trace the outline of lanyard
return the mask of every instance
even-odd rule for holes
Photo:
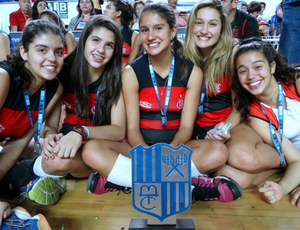
[[[199,105],[198,109],[198,113],[201,114],[203,113],[203,105],[204,99],[206,92],[205,80],[204,78],[203,83],[201,93]]]
[[[95,109],[92,120],[92,126],[94,123],[95,119],[95,115],[97,111],[98,97],[100,90],[101,84],[100,84],[97,90],[95,102]]]
[[[37,127],[37,131],[35,134],[33,127],[33,121],[31,107],[29,95],[27,90],[23,89],[23,94],[26,106],[27,113],[29,117],[30,123],[33,131],[34,141],[34,152],[38,155],[42,154],[41,153],[41,146],[39,141],[42,128],[44,112],[45,99],[46,91],[46,82],[42,87],[40,91],[40,98],[38,112]]]
[[[174,69],[175,61],[174,55],[172,53],[172,59],[170,67],[168,79],[167,88],[165,99],[164,110],[162,107],[158,90],[157,83],[154,72],[153,66],[151,62],[149,57],[148,56],[149,65],[149,69],[151,76],[152,81],[155,91],[157,97],[161,112],[161,125],[165,127],[167,124],[167,116],[166,116],[170,98],[172,83]]]
[[[282,144],[283,133],[283,129],[284,111],[284,104],[283,89],[281,83],[278,83],[279,90],[278,93],[278,116],[279,130],[281,142],[279,143],[275,130],[274,126],[271,124],[270,120],[265,111],[261,105],[261,102],[259,101],[260,108],[263,113],[268,117],[270,130],[271,137],[274,145],[279,154],[280,158],[281,165],[285,164],[285,160],[280,143]]]
[[[120,28],[121,34],[123,32],[124,26],[123,24]]]

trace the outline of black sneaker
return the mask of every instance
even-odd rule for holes
[[[205,175],[201,176],[197,177],[199,178],[192,178],[192,185],[194,185],[195,186],[192,192],[192,198],[194,202],[199,200],[204,201],[211,201],[230,202],[238,199],[243,196],[242,195],[242,190],[237,182],[232,179],[225,176],[219,176],[212,178],[210,178]]]
[[[122,191],[125,193],[130,193],[130,188],[125,187],[117,185],[107,181],[107,179],[101,176],[98,172],[94,172],[89,176],[87,184],[87,190],[89,193],[96,194],[102,194],[108,192],[118,191]]]

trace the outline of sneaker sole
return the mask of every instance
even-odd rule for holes
[[[86,188],[87,192],[92,194],[95,190],[97,185],[98,184],[94,184],[93,181],[94,176],[98,174],[96,173],[92,173],[89,177],[87,182],[87,186]],[[94,188],[93,190],[92,192],[92,188]]]
[[[65,191],[66,189],[66,185],[65,178],[61,179],[60,178],[58,182],[54,179],[49,177],[44,177],[46,178],[42,178],[31,187],[29,192],[28,193],[28,198],[33,201],[39,204],[44,205],[51,205],[55,204],[58,200],[59,199],[59,195]],[[58,184],[62,182],[62,187]]]

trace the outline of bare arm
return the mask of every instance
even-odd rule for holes
[[[296,175],[300,175],[300,151],[294,146],[292,142],[285,137],[283,137],[282,146],[282,150],[284,154],[286,160],[287,166],[285,173],[281,179],[278,183],[281,187],[283,191],[282,195],[279,199],[284,195],[289,193],[300,184],[300,178]],[[250,118],[251,122],[250,123],[250,127],[254,129],[263,140],[266,143],[272,146],[274,146],[270,133],[269,128],[269,124],[261,119],[255,118]],[[280,140],[279,132],[276,131],[278,140]]]
[[[136,31],[134,31],[132,35],[132,49],[128,59],[128,63],[130,63],[136,59],[141,48],[141,39],[138,32]]]
[[[127,120],[127,136],[129,144],[133,147],[137,146],[137,145],[141,144],[146,147],[148,146],[145,141],[141,134],[140,129],[140,119],[139,96],[139,84],[135,74],[133,70],[130,66],[127,66],[123,71],[122,78],[122,82],[123,86],[122,89],[124,96],[126,108]]]
[[[10,41],[8,35],[4,33],[0,33],[0,48],[1,46],[0,53],[0,59],[7,60],[7,55],[11,54],[10,53]]]
[[[178,146],[182,143],[182,144],[186,144],[191,138],[193,131],[198,108],[201,89],[202,85],[203,77],[203,73],[199,67],[195,66],[194,65],[190,78],[188,82],[187,89],[185,95],[184,105],[182,111],[180,122],[180,126],[178,131],[174,137],[170,145],[177,147]]]
[[[65,41],[67,45],[68,50],[68,54],[69,54],[75,49],[76,45],[75,37],[73,33],[70,31],[66,34],[65,39]]]

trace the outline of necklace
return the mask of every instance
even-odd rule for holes
[[[165,88],[168,81],[169,76],[167,76],[164,80],[165,82],[164,83],[161,87],[161,96],[163,96],[163,94],[164,88]]]
[[[274,100],[274,96],[277,94],[278,90],[278,88],[275,93],[274,92],[273,96],[270,97],[270,100],[273,101]]]

